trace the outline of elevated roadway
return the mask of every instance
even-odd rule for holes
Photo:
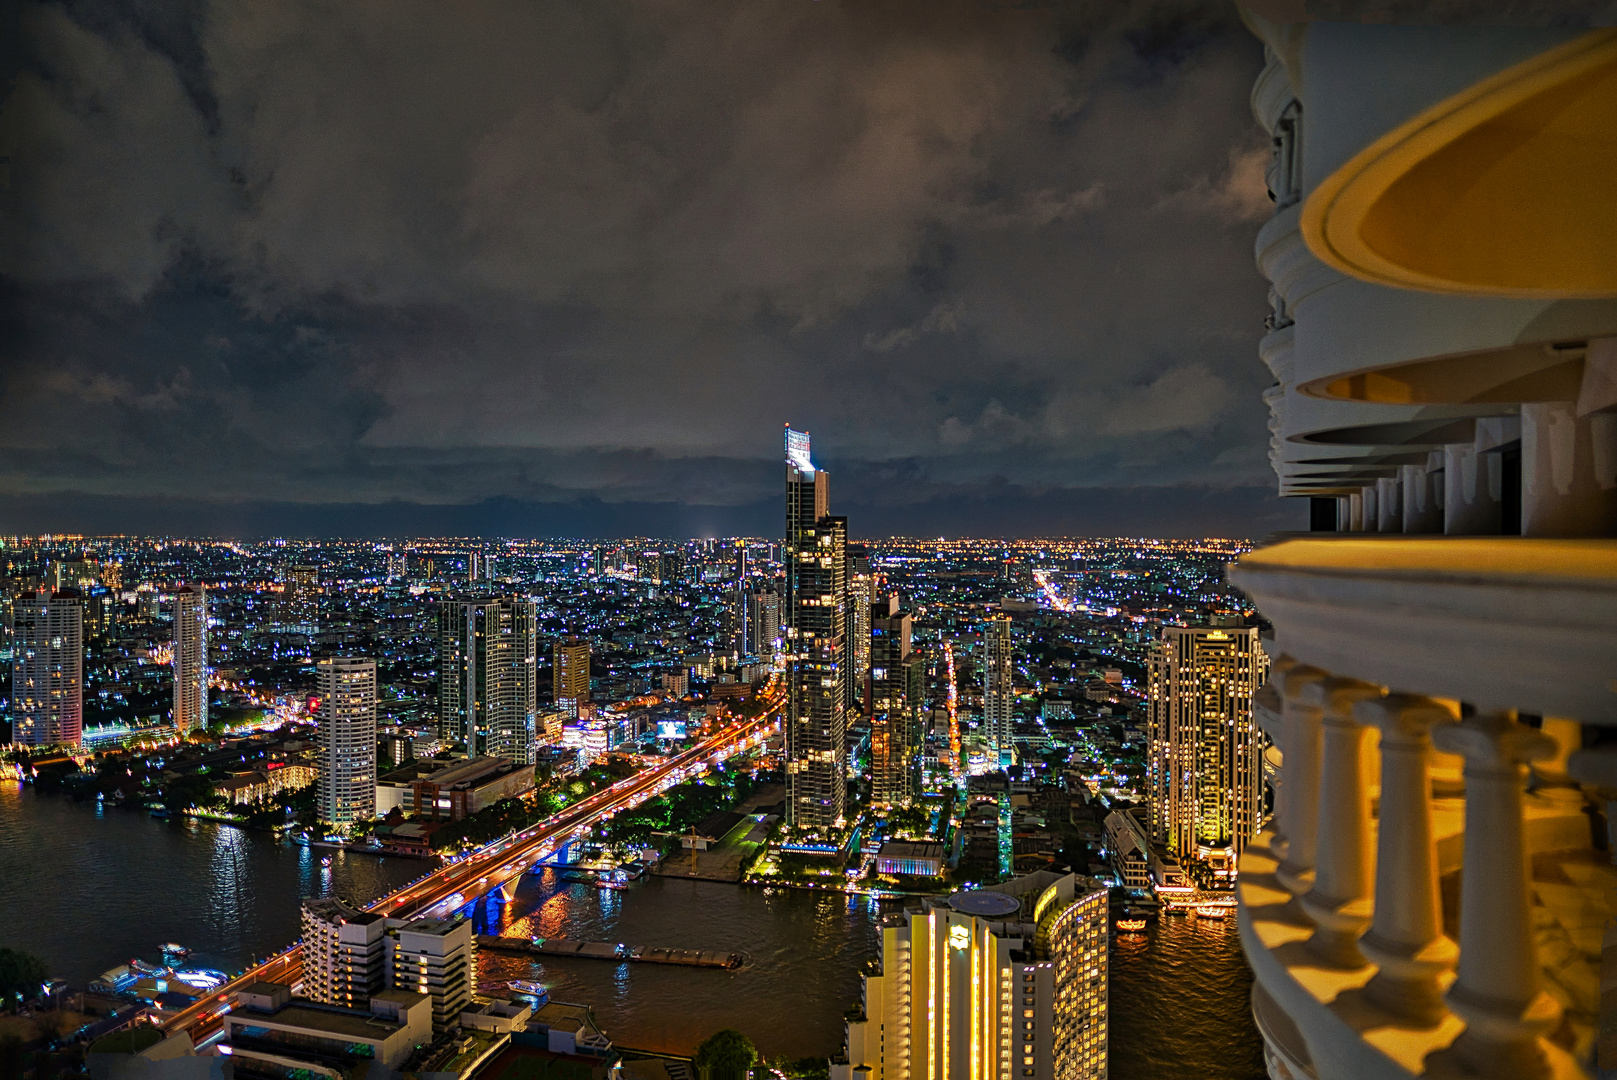
[[[592,794],[543,821],[491,843],[424,878],[370,904],[367,910],[401,920],[449,914],[506,885],[574,839],[582,839],[600,822],[644,802],[675,785],[707,771],[713,765],[738,752],[760,745],[778,722],[785,696],[778,683],[771,683],[765,697],[766,708],[758,717],[734,722],[685,751]],[[166,1034],[186,1029],[198,1043],[219,1027],[219,1018],[230,1010],[234,993],[257,982],[298,983],[302,972],[301,945],[294,945],[252,967],[161,1025]]]

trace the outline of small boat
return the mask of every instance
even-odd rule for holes
[[[1195,914],[1200,918],[1207,919],[1222,920],[1227,918],[1230,910],[1228,906],[1215,904],[1204,904],[1195,908]]]
[[[548,991],[542,984],[527,980],[509,980],[507,987],[513,992],[536,999],[537,1003],[543,1005],[548,999]]]
[[[330,856],[325,856],[321,858],[321,863],[322,867],[330,867],[333,861]]]
[[[129,968],[139,975],[152,976],[165,976],[169,973],[170,969],[164,966],[151,964],[133,957],[129,962]]]
[[[1145,930],[1146,925],[1146,919],[1142,918],[1120,918],[1115,921],[1116,928],[1121,931],[1134,932]]]
[[[175,943],[169,942],[160,945],[160,951],[166,957],[170,956],[182,958],[190,955],[191,950],[186,947]]]
[[[163,804],[159,803],[149,807],[149,812],[151,817],[159,819],[166,819],[169,815],[168,809]]]

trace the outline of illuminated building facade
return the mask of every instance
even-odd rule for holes
[[[1617,582],[1617,226],[1610,189],[1617,132],[1617,32],[1607,29],[1280,23],[1246,11],[1268,55],[1250,101],[1276,149],[1268,174],[1276,212],[1257,234],[1256,254],[1275,308],[1258,350],[1271,372],[1272,458],[1281,494],[1309,498],[1315,538],[1293,536],[1242,556],[1228,575],[1273,626],[1273,677],[1254,702],[1258,721],[1275,741],[1277,813],[1240,860],[1240,939],[1255,977],[1253,1008],[1271,1076],[1339,1080],[1458,1076],[1541,1080],[1610,1074],[1610,972],[1617,970],[1611,825],[1617,818],[1616,694]]]
[[[847,595],[849,658],[849,706],[856,707],[858,701],[865,696],[871,660],[871,608],[874,597],[872,575],[868,549],[862,544],[849,544],[847,559],[848,591]],[[864,707],[868,715],[869,709],[868,702]]]
[[[502,756],[518,764],[532,764],[537,708],[537,615],[535,602],[524,598],[485,598],[439,602],[437,606],[439,701],[439,733],[443,739],[464,745],[471,756]]]
[[[845,814],[848,688],[847,592],[846,520],[828,514],[829,476],[811,463],[809,435],[786,429],[787,503],[785,547],[784,646],[788,653],[785,735],[788,825],[814,829],[840,828]]]
[[[847,1023],[846,1061],[832,1063],[831,1080],[952,1080],[975,1077],[984,1080],[1104,1080],[1108,1071],[1108,893],[1100,883],[1070,874],[1037,873],[990,888],[956,893],[945,901],[929,899],[907,911],[904,924],[883,929],[881,973],[865,976],[861,1014]]]
[[[573,636],[555,641],[552,652],[553,674],[553,696],[556,708],[575,718],[579,717],[581,706],[587,706],[590,700],[590,647],[587,641]]]
[[[312,634],[318,630],[320,592],[319,567],[311,565],[294,565],[288,569],[281,596],[277,621],[281,628],[299,633]]]
[[[461,1012],[472,1005],[473,980],[476,974],[476,944],[471,921],[462,916],[449,919],[418,919],[398,926],[393,932],[391,968],[394,989],[428,995],[432,1001],[433,1030],[439,1034],[456,1025]]]
[[[1256,629],[1233,625],[1226,627],[1164,627],[1150,658],[1148,688],[1147,798],[1151,839],[1182,859],[1202,859],[1226,870],[1261,824],[1265,808],[1261,755],[1265,738],[1255,730],[1251,699],[1267,677],[1267,661]]]
[[[316,665],[317,688],[320,700],[318,718],[320,765],[318,800],[320,819],[332,825],[346,825],[376,817],[377,747],[376,710],[376,666],[374,660],[344,657],[321,660]]]
[[[173,600],[173,724],[177,732],[183,734],[206,726],[208,721],[209,689],[209,613],[205,589],[200,585],[186,585],[176,589]]]
[[[1002,765],[1014,763],[1014,668],[1010,617],[997,613],[987,619],[983,633],[984,733],[990,757]]]
[[[924,667],[921,656],[912,645],[912,614],[898,611],[898,596],[889,596],[885,601],[866,608],[870,637],[866,701],[871,729],[871,752],[870,773],[873,803],[885,805],[905,805],[918,795]]]
[[[18,599],[13,603],[12,678],[12,741],[28,746],[80,745],[82,730],[83,664],[83,605],[79,592],[73,588],[53,591],[39,590]]]
[[[389,949],[385,916],[363,911],[336,899],[305,899],[301,912],[302,980],[304,997],[320,1003],[358,1008],[366,1008],[372,995],[383,990],[388,985]]]

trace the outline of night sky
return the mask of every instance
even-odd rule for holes
[[[1270,207],[1262,179],[1268,145],[1246,102],[1263,53],[1230,4],[772,0],[211,4],[205,1],[23,4],[1,30],[8,171],[0,234],[0,531],[129,531],[237,535],[774,535],[782,525],[781,424],[807,429],[854,535],[1253,535],[1302,523],[1304,507],[1274,498],[1257,345],[1267,307],[1251,244]]]

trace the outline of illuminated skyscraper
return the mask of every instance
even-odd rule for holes
[[[537,709],[537,619],[535,602],[524,598],[484,598],[439,602],[438,611],[439,736],[465,746],[469,754],[503,756],[518,764],[532,764]]]
[[[553,694],[556,708],[575,718],[579,715],[580,707],[590,701],[590,648],[587,641],[574,637],[557,640],[553,647]]]
[[[985,1080],[1105,1080],[1108,1060],[1108,891],[1089,878],[1040,872],[987,889],[957,892],[945,901],[930,898],[907,910],[905,923],[883,929],[881,974],[865,976],[860,1014],[847,1022],[846,1062],[831,1065],[831,1080],[940,1080],[969,1077]]]
[[[1000,614],[989,617],[985,626],[983,637],[984,730],[991,756],[996,756],[1000,764],[1014,764],[1013,712],[1014,692],[1014,671],[1010,617]]]
[[[846,519],[828,515],[829,476],[811,463],[809,435],[786,429],[787,497],[785,548],[784,644],[789,656],[787,678],[788,699],[785,733],[788,825],[824,830],[839,825],[844,818],[846,790],[846,726],[849,695],[848,685]]]
[[[39,590],[15,600],[13,608],[12,679],[13,741],[30,746],[77,745],[81,742],[83,673],[83,605],[77,589]]]
[[[206,726],[208,719],[209,687],[208,605],[204,588],[200,585],[178,587],[174,595],[172,664],[174,690],[173,725],[181,735]]]
[[[1257,832],[1264,814],[1261,756],[1263,740],[1253,725],[1252,697],[1267,679],[1267,661],[1255,628],[1235,627],[1165,627],[1151,655],[1148,694],[1147,792],[1151,838],[1182,858],[1209,860],[1224,867]]]
[[[376,666],[374,660],[344,657],[321,660],[316,666],[317,691],[320,699],[318,718],[320,766],[317,794],[320,820],[341,826],[373,818],[376,812],[377,744],[376,717]]]
[[[871,627],[870,621],[873,598],[873,581],[868,550],[864,544],[849,544],[848,549],[848,624],[849,703],[851,707],[865,695],[870,665]]]
[[[314,634],[318,627],[320,589],[319,578],[319,567],[311,565],[295,565],[289,568],[281,597],[278,623],[282,628],[303,634]]]
[[[772,655],[781,631],[781,597],[773,585],[749,586],[734,595],[732,616],[735,629],[735,649],[743,655],[767,657]]]
[[[898,610],[898,597],[892,596],[867,608],[870,631],[868,680],[865,698],[871,729],[871,766],[872,800],[878,804],[901,805],[910,802],[918,792],[918,756],[921,742],[920,712],[923,689],[923,660],[912,646],[912,615]]]

